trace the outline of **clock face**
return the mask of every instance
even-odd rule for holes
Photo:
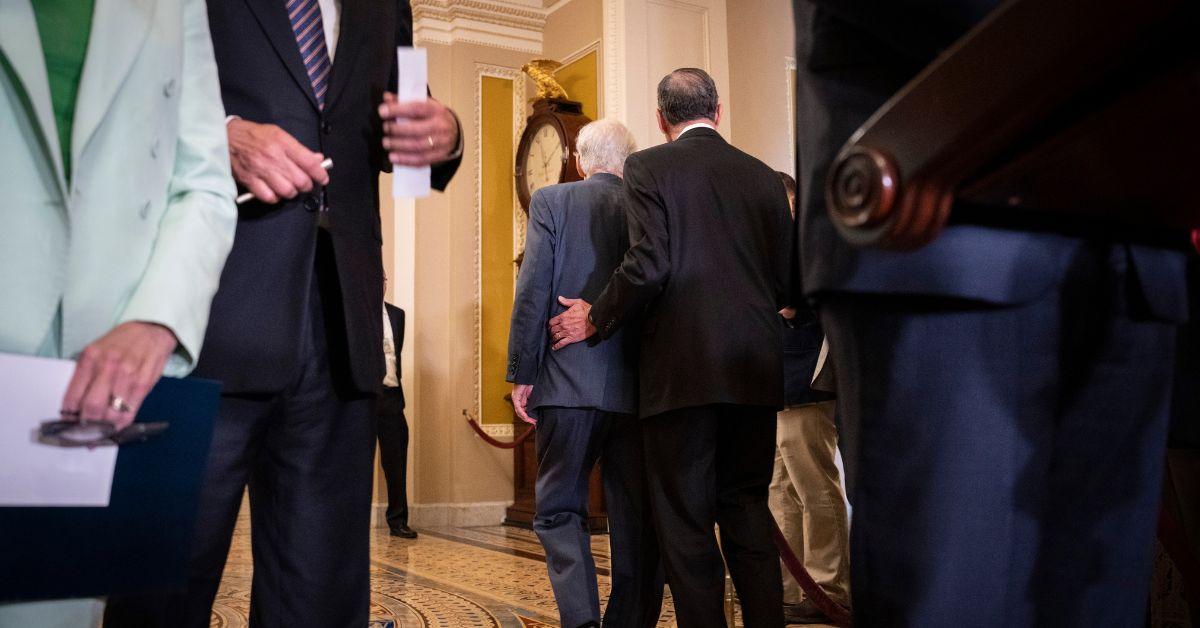
[[[565,146],[556,128],[551,123],[542,125],[533,132],[526,155],[525,162],[522,166],[527,190],[530,196],[539,189],[559,182],[565,165],[564,156]]]

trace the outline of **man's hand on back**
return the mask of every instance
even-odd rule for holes
[[[571,344],[583,341],[596,333],[596,329],[589,317],[592,305],[581,299],[572,299],[559,296],[558,301],[569,309],[549,321],[549,330],[554,343],[551,349],[558,350]]]
[[[262,202],[275,203],[312,190],[314,185],[328,185],[329,175],[321,166],[324,155],[311,151],[284,130],[273,124],[261,124],[236,118],[228,122],[227,131],[234,179]]]
[[[78,416],[83,419],[109,421],[121,430],[132,422],[143,400],[160,377],[167,360],[178,344],[175,334],[164,326],[146,322],[127,322],[119,325],[86,347],[78,358],[75,371],[66,391],[62,405],[63,414]]]

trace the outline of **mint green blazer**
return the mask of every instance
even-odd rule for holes
[[[211,301],[234,236],[236,213],[222,106],[204,0],[95,0],[95,13],[80,85],[71,141],[73,172],[70,186],[64,176],[44,58],[31,0],[0,0],[0,352],[74,356],[120,322],[151,321],[172,329],[181,344],[165,370],[169,376],[188,373],[201,351]]]

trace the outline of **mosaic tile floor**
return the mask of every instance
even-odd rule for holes
[[[421,528],[419,538],[411,541],[390,536],[383,527],[372,531],[372,602],[370,614],[373,623],[391,621],[396,628],[558,628],[557,610],[549,584],[540,543],[531,531],[498,525],[466,528],[444,527]],[[248,520],[244,512],[236,530],[222,583],[213,610],[211,628],[247,628],[252,566]],[[610,558],[606,535],[592,536],[602,607],[610,590]],[[674,611],[668,591],[658,626],[675,626]],[[734,627],[741,628],[740,616],[735,616]]]
[[[406,540],[389,536],[386,529],[375,529],[372,540],[372,620],[392,620],[397,628],[532,628],[557,627],[557,611],[547,578],[541,546],[531,531],[499,526],[463,528],[422,528],[418,540]],[[247,626],[251,573],[250,537],[248,527],[239,524],[216,602],[211,627],[216,628],[242,628]],[[606,535],[593,537],[602,604],[609,591],[609,559]],[[674,626],[673,609],[668,598],[659,625]]]

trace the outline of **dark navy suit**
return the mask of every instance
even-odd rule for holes
[[[382,146],[382,123],[376,111],[385,90],[394,89],[395,48],[412,42],[410,1],[341,0],[339,36],[323,107],[318,105],[282,0],[208,0],[207,9],[225,111],[248,121],[275,124],[308,148],[331,157],[335,165],[325,189],[271,205],[254,200],[240,207],[234,247],[224,268],[196,375],[222,381],[222,402],[215,428],[188,571],[188,590],[173,594],[109,600],[106,626],[207,627],[246,487],[251,505],[254,568],[249,624],[361,628],[368,621],[370,596],[369,532],[375,434],[374,399],[384,375],[382,318],[383,276],[378,184],[380,172],[392,169]],[[431,185],[444,190],[459,164],[457,159],[432,168]],[[319,219],[322,204],[328,210],[326,224]]]
[[[800,247],[804,291],[819,303],[837,369],[847,470],[854,508],[851,544],[855,621],[859,626],[1133,626],[1143,622],[1162,463],[1176,324],[1187,316],[1181,253],[1131,244],[1116,232],[1076,236],[954,224],[928,247],[909,253],[854,249],[837,235],[825,212],[824,185],[830,161],[852,132],[940,51],[998,4],[995,0],[874,2],[854,0],[841,2],[797,2],[799,175],[801,180]]]
[[[600,621],[598,592],[586,521],[589,477],[598,457],[602,463],[612,558],[612,588],[603,625],[637,627],[656,625],[661,606],[664,576],[659,564],[657,539],[649,518],[649,503],[643,487],[642,429],[634,415],[637,408],[636,349],[626,346],[638,331],[622,332],[608,342],[572,345],[552,352],[547,329],[548,320],[566,309],[557,302],[558,295],[595,300],[628,248],[625,201],[620,177],[600,172],[583,181],[547,187],[536,192],[531,199],[525,252],[516,287],[509,341],[508,382],[534,385],[527,408],[538,420],[536,439],[538,466],[534,528],[545,549],[550,578],[563,628],[574,628]]]
[[[797,308],[795,317],[790,320],[780,317],[780,323],[782,327],[785,405],[789,407],[822,402],[834,399],[835,395],[829,392],[813,388],[811,384],[815,374],[824,337],[824,333],[815,312],[808,308]]]

